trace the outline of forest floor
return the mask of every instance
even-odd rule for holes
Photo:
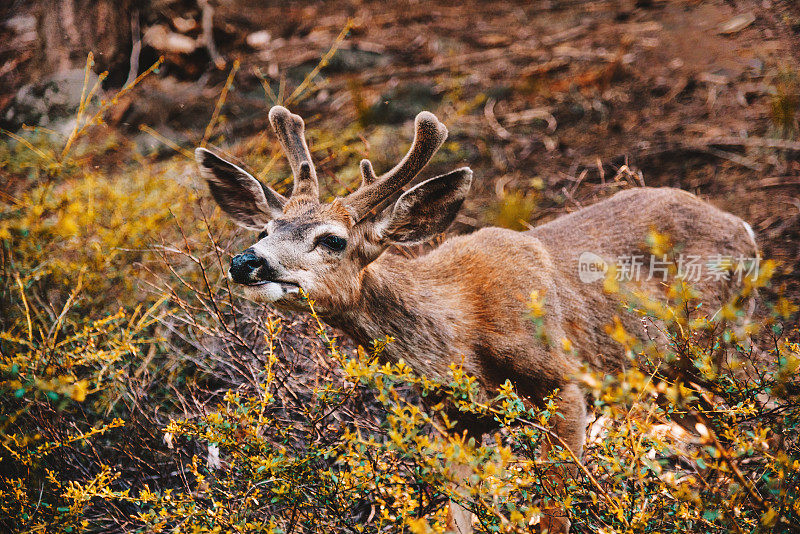
[[[141,20],[142,43],[133,69],[140,74],[164,56],[160,67],[112,102],[121,84],[104,86],[98,96],[110,101],[101,126],[85,129],[70,147],[76,111],[47,109],[48,94],[71,85],[79,98],[84,85],[83,64],[55,85],[37,71],[35,3],[15,1],[0,7],[0,242],[3,246],[0,283],[0,356],[21,354],[2,402],[27,417],[25,432],[51,442],[70,439],[77,444],[53,454],[53,464],[65,480],[86,480],[107,464],[121,472],[119,487],[190,488],[181,463],[212,452],[200,439],[173,439],[164,430],[173,418],[196,419],[232,391],[261,391],[265,368],[275,372],[281,406],[296,416],[318,401],[318,386],[344,380],[313,320],[258,306],[232,295],[223,273],[229,256],[253,243],[215,207],[193,163],[192,150],[203,143],[227,155],[282,193],[291,189],[289,171],[266,116],[271,104],[282,103],[304,118],[324,197],[343,193],[359,185],[358,160],[368,156],[379,173],[396,164],[410,145],[413,117],[423,109],[436,113],[451,135],[421,179],[468,164],[476,172],[471,192],[450,233],[465,233],[490,224],[524,230],[633,186],[671,186],[690,191],[751,223],[764,256],[781,262],[770,291],[800,305],[800,4],[792,0],[665,0],[390,2],[213,2],[214,57],[202,43],[201,1],[156,0]],[[341,431],[349,420],[379,428],[378,403],[346,396],[332,417]],[[92,504],[99,531],[129,531],[130,506]],[[71,337],[61,350],[69,359],[98,356],[70,367],[52,365],[51,339],[93,328],[115,343]],[[112,414],[126,422],[100,437],[101,452],[78,445],[71,433],[107,425]],[[273,360],[274,316],[284,320]],[[69,388],[57,382],[64,368],[74,373]],[[30,475],[29,494],[41,497],[37,476]],[[313,419],[313,439],[336,434],[327,427],[320,434]],[[25,470],[9,463],[0,466],[15,477]],[[112,323],[117,312],[138,329]],[[300,428],[303,419],[286,417],[287,428]]]
[[[214,14],[214,38],[222,61],[216,70],[203,49],[181,54],[167,40],[147,37],[139,61],[141,71],[163,53],[167,63],[108,117],[108,122],[129,138],[142,139],[142,123],[187,149],[199,143],[235,57],[241,64],[223,110],[219,131],[225,144],[241,143],[267,131],[266,113],[271,102],[265,96],[261,81],[289,94],[318,63],[350,19],[352,27],[335,54],[294,107],[326,141],[315,149],[322,176],[330,178],[330,192],[354,184],[350,178],[333,179],[347,164],[347,176],[355,176],[353,160],[324,156],[342,148],[392,164],[391,155],[402,153],[410,128],[399,128],[423,108],[436,112],[450,128],[450,140],[458,144],[458,160],[476,170],[475,186],[455,231],[492,224],[519,227],[537,224],[590,203],[615,191],[623,164],[632,172],[622,173],[638,185],[672,186],[691,191],[752,223],[766,257],[776,258],[792,271],[800,256],[800,145],[797,140],[800,95],[800,7],[792,1],[674,1],[510,2],[396,3],[342,2],[266,7],[257,2],[223,2]],[[164,2],[144,33],[196,36],[200,30],[187,3]],[[800,294],[797,273],[783,271],[780,281],[794,298]],[[375,125],[394,125],[397,141],[375,138]],[[11,105],[10,95],[0,95],[0,107]],[[364,133],[346,129],[356,122]],[[248,153],[236,152],[247,163]],[[335,132],[348,132],[337,140]]]

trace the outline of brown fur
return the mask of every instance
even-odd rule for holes
[[[643,335],[641,320],[621,308],[616,296],[603,293],[600,282],[585,284],[578,279],[578,255],[586,250],[607,258],[624,257],[646,251],[645,240],[651,229],[669,235],[685,254],[755,257],[755,246],[740,219],[721,211],[680,190],[642,188],[625,191],[595,205],[524,233],[488,227],[467,236],[453,237],[427,255],[414,259],[384,254],[364,269],[356,300],[328,313],[327,320],[350,334],[361,344],[388,334],[396,337],[383,354],[392,360],[403,359],[418,372],[430,377],[445,377],[450,363],[462,363],[467,371],[478,378],[488,398],[508,378],[522,396],[535,404],[556,388],[561,389],[559,410],[565,416],[554,429],[578,456],[585,440],[585,400],[570,375],[584,363],[601,372],[618,372],[627,361],[621,348],[604,330],[618,315],[628,331]],[[536,334],[525,303],[533,289],[545,295],[545,322],[549,345]],[[696,287],[702,292],[705,309],[717,311],[729,293],[729,283],[702,282]],[[542,523],[553,532],[567,532],[569,522],[556,511]],[[563,352],[559,341],[566,336],[573,344],[578,356]],[[477,421],[472,431],[486,430]]]
[[[406,156],[393,168],[376,179],[371,163],[367,160],[362,160],[360,167],[362,174],[362,186],[344,200],[346,205],[357,221],[361,220],[376,206],[389,197],[401,187],[413,179],[427,164],[445,140],[447,136],[447,128],[432,114],[428,112],[422,112],[415,118],[415,135],[412,146]]]
[[[614,316],[620,316],[633,333],[639,331],[641,322],[620,310],[618,297],[602,292],[602,282],[584,283],[578,279],[578,255],[587,250],[604,257],[622,257],[645,252],[645,239],[651,230],[669,234],[685,254],[753,257],[756,252],[741,220],[710,205],[681,190],[666,188],[641,188],[624,191],[600,203],[523,233],[497,228],[486,228],[466,236],[453,237],[424,256],[412,259],[396,255],[383,255],[364,268],[355,301],[341,303],[341,308],[326,311],[327,319],[363,343],[386,334],[396,337],[396,342],[387,346],[386,356],[395,360],[402,358],[421,372],[433,376],[444,376],[450,363],[464,361],[465,368],[492,389],[508,378],[519,383],[522,394],[536,399],[568,380],[569,373],[585,361],[598,370],[615,373],[625,361],[622,349],[604,331]],[[564,355],[559,343],[545,344],[535,333],[526,304],[533,289],[545,295],[547,333],[553,341],[567,336],[577,349],[578,357]],[[697,285],[710,309],[718,309],[729,291],[728,284],[706,281]]]
[[[578,257],[588,251],[613,263],[616,259],[649,252],[644,240],[652,230],[670,236],[676,249],[687,255],[755,257],[755,244],[743,221],[675,188],[641,188],[624,191],[596,204],[523,233],[489,227],[464,236],[453,237],[425,255],[414,259],[383,253],[391,243],[419,242],[441,232],[452,221],[471,184],[471,171],[463,169],[423,182],[402,195],[393,207],[368,217],[363,216],[403,184],[376,181],[370,165],[362,163],[367,192],[326,204],[320,204],[306,193],[316,188],[316,174],[306,170],[303,180],[313,179],[298,197],[292,197],[277,218],[256,208],[266,202],[258,195],[257,181],[248,182],[240,169],[225,168],[222,161],[203,152],[197,156],[206,176],[223,208],[248,228],[261,223],[269,232],[250,249],[268,262],[276,280],[302,286],[316,302],[323,320],[347,332],[360,345],[391,334],[395,339],[382,354],[390,360],[404,359],[415,371],[430,378],[446,378],[451,363],[461,364],[478,379],[485,397],[493,396],[497,387],[509,379],[528,402],[536,404],[558,387],[560,417],[552,429],[580,456],[585,438],[586,399],[572,376],[584,364],[603,372],[617,372],[627,361],[622,348],[604,331],[617,315],[629,332],[644,334],[641,320],[622,309],[616,296],[602,292],[602,281],[584,283],[578,277]],[[294,168],[310,161],[299,117],[280,111],[270,113]],[[248,294],[294,310],[307,307],[297,293],[281,292],[271,283],[248,290]],[[702,292],[703,310],[716,311],[728,297],[731,283],[704,280],[695,287]],[[527,304],[533,290],[545,298],[544,340],[530,318]],[[441,145],[435,120],[425,116],[414,145],[428,147]],[[348,247],[335,253],[317,245],[320,230],[346,237]],[[556,509],[541,522],[551,532],[567,532],[570,521]],[[454,505],[452,525],[462,533],[471,531],[468,512]],[[663,293],[662,285],[653,280],[642,285],[655,297]],[[412,167],[401,172],[413,176],[426,163],[414,155]],[[476,434],[484,430],[483,422],[466,422]],[[576,352],[564,352],[561,341],[567,338]],[[254,207],[252,213],[244,213],[249,197]]]

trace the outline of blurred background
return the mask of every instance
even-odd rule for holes
[[[475,192],[459,222],[470,228],[490,223],[519,228],[576,208],[610,192],[606,185],[625,164],[640,183],[675,186],[698,193],[753,224],[768,255],[796,262],[800,221],[798,145],[800,7],[788,0],[687,1],[639,0],[510,2],[265,2],[226,0],[172,1],[42,0],[5,2],[0,11],[0,125],[15,132],[24,124],[69,133],[81,97],[87,53],[94,52],[92,79],[107,70],[98,98],[109,97],[164,56],[163,64],[117,103],[104,122],[138,153],[168,157],[174,148],[141,128],[152,129],[175,145],[191,149],[212,134],[214,143],[229,146],[266,133],[268,106],[304,87],[287,104],[305,117],[317,145],[314,149],[330,193],[354,185],[354,161],[364,155],[390,166],[409,138],[408,123],[422,108],[436,112],[451,129],[450,146],[438,164],[467,163],[477,169]],[[214,131],[205,131],[229,74],[233,76]],[[336,48],[319,70],[320,59]],[[341,158],[341,147],[355,156]]]
[[[266,118],[269,107],[280,102],[304,118],[324,197],[345,193],[359,184],[358,161],[368,156],[379,173],[396,164],[411,143],[414,115],[431,110],[446,124],[451,135],[420,179],[468,164],[476,172],[471,193],[450,232],[465,233],[490,224],[522,230],[634,186],[671,186],[690,191],[751,223],[765,256],[778,261],[771,286],[762,291],[780,318],[792,317],[800,300],[800,114],[800,4],[793,0],[399,1],[259,2],[248,0],[6,0],[0,4],[0,403],[0,443],[9,454],[0,464],[0,530],[76,531],[125,532],[160,524],[157,502],[176,526],[197,510],[231,518],[253,495],[251,484],[261,471],[209,475],[220,463],[219,434],[249,442],[287,463],[287,492],[332,485],[303,519],[309,531],[329,532],[322,511],[352,528],[440,511],[446,497],[417,488],[412,467],[378,463],[368,478],[419,496],[419,509],[401,511],[407,492],[377,508],[359,485],[334,507],[337,480],[326,447],[342,446],[353,424],[367,432],[385,431],[386,411],[369,391],[345,380],[312,319],[249,303],[231,293],[223,273],[230,257],[253,242],[220,213],[197,174],[191,151],[202,144],[221,152],[282,193],[291,189],[290,172]],[[276,418],[268,432],[248,427],[235,410],[218,417],[212,408],[234,391],[258,396],[272,379]],[[689,514],[655,511],[651,531],[677,529],[676,517],[703,533],[708,517],[700,505]],[[587,493],[575,501],[586,517],[575,519],[576,531],[596,531],[606,506]],[[211,483],[217,502],[202,511],[169,500],[169,490],[202,497]],[[262,501],[254,509],[292,518],[285,531],[294,529],[294,500]],[[722,474],[714,487],[686,486],[706,497],[727,495],[729,483]],[[168,496],[137,501],[117,492],[144,490]],[[612,491],[632,499],[623,470]],[[763,522],[760,508],[748,518],[753,529]],[[747,467],[765,485],[758,461]],[[645,510],[647,499],[630,502],[630,510]],[[197,469],[197,457],[207,466],[208,482]],[[409,478],[406,487],[391,478],[401,472]],[[243,450],[236,441],[221,456]],[[768,332],[789,332],[768,321]],[[719,511],[732,509],[722,496]]]

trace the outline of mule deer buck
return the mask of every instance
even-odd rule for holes
[[[349,334],[360,345],[390,334],[396,339],[382,353],[390,360],[404,359],[417,372],[432,378],[445,377],[452,362],[461,363],[466,371],[477,377],[487,395],[509,379],[522,397],[535,404],[558,387],[558,409],[564,418],[557,418],[552,429],[579,457],[585,440],[586,408],[585,394],[571,376],[584,362],[594,369],[614,373],[627,361],[620,346],[603,329],[618,314],[627,331],[641,332],[641,319],[622,313],[616,298],[603,292],[601,283],[582,283],[578,271],[579,254],[588,250],[604,258],[620,258],[642,253],[644,239],[652,229],[668,234],[689,255],[754,256],[753,234],[742,220],[699,200],[692,194],[673,188],[639,188],[626,190],[596,204],[525,232],[490,227],[450,239],[423,256],[411,258],[385,252],[390,245],[421,244],[449,228],[471,187],[472,171],[466,167],[429,179],[403,191],[432,158],[447,136],[447,128],[429,111],[416,116],[413,145],[400,163],[379,177],[368,160],[361,160],[362,185],[353,193],[328,203],[320,203],[318,179],[305,138],[303,119],[276,105],[268,117],[288,158],[294,178],[293,193],[287,199],[235,165],[200,147],[195,158],[215,200],[239,226],[261,234],[252,246],[232,259],[228,277],[243,286],[246,297],[290,309],[306,310],[300,288],[313,299],[323,320]],[[546,297],[545,327],[550,340],[570,339],[575,350],[567,353],[560,343],[544,343],[536,332],[526,305],[533,289]],[[707,308],[717,309],[727,296],[729,282],[712,280],[699,283]],[[550,532],[568,532],[570,522],[563,511],[547,509],[540,526]],[[471,513],[451,502],[451,527],[461,533],[471,532]]]

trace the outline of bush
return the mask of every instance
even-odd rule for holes
[[[309,317],[288,316],[235,298],[220,271],[233,240],[218,216],[172,178],[191,171],[182,156],[159,163],[135,158],[109,140],[127,162],[108,175],[97,172],[93,160],[103,155],[89,129],[73,139],[66,158],[49,136],[34,133],[0,148],[5,167],[17,181],[20,194],[7,198],[0,225],[3,252],[0,324],[0,527],[12,532],[443,532],[447,500],[457,500],[475,513],[479,532],[527,532],[553,500],[569,509],[575,532],[793,532],[800,523],[800,431],[800,347],[797,328],[789,326],[798,306],[780,297],[756,324],[743,322],[743,308],[754,291],[768,283],[769,267],[725,308],[724,321],[703,320],[688,288],[675,284],[669,304],[652,302],[621,286],[607,285],[645,319],[660,319],[671,343],[653,346],[636,339],[609,316],[609,333],[631,357],[630,369],[613,377],[585,371],[579,376],[594,400],[594,418],[584,459],[576,459],[547,428],[558,414],[557,391],[538,408],[525,404],[508,382],[488,401],[478,394],[476,381],[455,364],[447,381],[438,384],[415,374],[405,363],[383,363],[380,352],[391,339],[376,340],[366,351],[334,338],[309,307]],[[490,418],[497,428],[480,442],[456,431],[456,419]],[[557,470],[567,479],[567,490],[559,493],[546,481]],[[456,471],[467,464],[470,483],[459,486]],[[541,320],[538,297],[532,294],[532,321]]]

